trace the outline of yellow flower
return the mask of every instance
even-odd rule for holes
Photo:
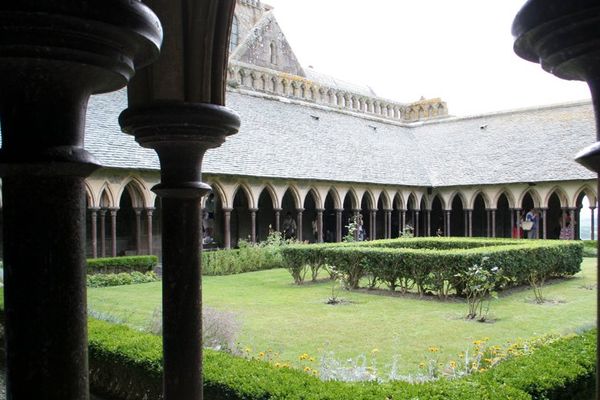
[[[315,360],[315,358],[314,357],[310,357],[309,360],[310,362],[314,362]]]
[[[424,368],[425,367],[425,363],[423,362],[422,361],[419,365],[420,368]]]
[[[276,368],[280,368],[281,366],[282,365],[278,362],[277,362],[274,364]]]
[[[262,351],[258,353],[258,356],[261,358],[265,356],[265,352],[262,352]]]
[[[253,350],[251,348],[247,347],[246,346],[245,351],[247,353],[249,353]]]
[[[319,374],[319,371],[315,370],[314,371],[313,369],[312,374],[316,376]]]
[[[457,365],[455,361],[450,361],[450,363],[449,364],[452,369],[455,369]]]
[[[307,367],[304,368],[305,373],[306,372],[310,372],[311,370],[311,368],[307,366]]]
[[[371,353],[374,355],[378,353],[379,351],[379,349],[377,348],[373,348],[375,349],[372,349]]]
[[[432,346],[430,347],[429,347],[428,351],[432,353],[435,353],[439,351],[439,348]]]

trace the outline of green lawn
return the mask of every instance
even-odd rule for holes
[[[586,258],[582,265],[583,272],[570,279],[549,285],[544,290],[545,296],[555,302],[542,305],[531,303],[532,293],[528,290],[513,291],[492,302],[490,316],[496,320],[492,323],[467,322],[462,318],[466,313],[466,304],[459,301],[444,302],[378,295],[361,292],[342,292],[341,296],[351,303],[335,306],[324,304],[332,288],[327,281],[295,287],[287,270],[275,270],[220,277],[203,277],[204,304],[212,307],[235,312],[243,324],[239,341],[242,348],[251,347],[254,354],[269,349],[281,353],[281,359],[296,361],[299,355],[305,352],[318,358],[324,351],[334,351],[339,359],[353,358],[361,354],[369,355],[374,348],[378,349],[377,364],[385,370],[394,355],[400,358],[402,372],[415,372],[430,346],[440,347],[440,360],[455,359],[457,354],[470,346],[473,340],[490,337],[490,344],[502,344],[509,340],[532,337],[550,333],[562,334],[596,324],[596,259]],[[89,309],[116,315],[135,327],[144,328],[160,301],[160,282],[119,287],[88,289]]]

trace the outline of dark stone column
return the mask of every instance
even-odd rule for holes
[[[528,1],[519,12],[513,24],[513,34],[516,38],[514,48],[517,54],[527,60],[540,63],[545,70],[563,79],[587,81],[591,91],[596,119],[597,133],[597,142],[581,151],[577,156],[578,162],[596,173],[600,172],[600,47],[598,39],[600,35],[600,9],[597,1],[591,0],[573,1],[547,0],[545,1]],[[600,388],[600,371],[596,371],[596,388]],[[572,225],[576,222],[572,213]],[[600,336],[597,340],[597,348],[600,343]],[[600,291],[597,294],[600,305]],[[600,250],[597,258],[600,263]],[[600,189],[600,178],[597,183]]]
[[[323,243],[323,214],[324,210],[322,209],[317,209],[317,229],[318,233],[317,242],[319,243]]]
[[[342,217],[343,209],[336,209],[336,242],[338,242],[338,243],[342,241]]]
[[[392,210],[388,210],[390,209],[386,210],[387,229],[386,232],[386,238],[389,239],[391,238],[392,230]]]
[[[473,236],[472,223],[472,214],[473,210],[471,209],[466,209],[464,210],[467,214],[467,224],[465,228],[468,237],[472,237]]]
[[[400,228],[399,230],[399,234],[403,233],[406,225],[406,211],[408,210],[400,210],[400,219],[399,224]]]
[[[353,210],[353,217],[355,221],[356,221],[360,214],[362,210],[360,209],[357,209]],[[357,229],[354,234],[354,240],[357,241],[358,239],[358,229]],[[364,224],[364,217],[363,219],[363,226]],[[363,228],[364,230],[364,225]]]
[[[578,228],[579,222],[576,218],[576,212],[575,214],[576,209],[574,208],[570,208],[569,211],[571,223],[571,227],[573,234],[573,236],[572,234],[574,241],[577,237],[576,233]]]
[[[418,237],[419,235],[419,214],[420,214],[419,210],[415,210],[415,232],[414,236]]]
[[[591,214],[591,240],[595,240],[595,215],[594,217],[596,207],[594,206],[590,206]]]
[[[202,399],[202,386],[201,283],[200,246],[201,228],[200,224],[201,198],[210,192],[210,187],[201,181],[201,162],[206,149],[220,146],[228,135],[237,132],[240,123],[237,115],[225,107],[211,104],[174,102],[157,102],[146,106],[129,108],[120,115],[122,130],[133,135],[142,146],[155,149],[159,157],[161,165],[161,183],[152,189],[162,200],[162,251],[163,273],[162,281],[163,299],[164,400]]]
[[[251,242],[252,244],[256,244],[257,240],[256,233],[256,218],[258,209],[254,208],[249,209],[249,210],[251,218]]]
[[[111,254],[112,258],[117,256],[117,236],[116,229],[117,221],[116,217],[117,217],[118,208],[113,208],[108,211],[110,211],[111,223]]]
[[[230,249],[231,247],[231,216],[232,208],[223,208],[223,221],[224,239],[223,237],[224,243],[224,248],[226,249]]]
[[[135,208],[134,210],[136,218],[136,251],[137,255],[141,255],[142,253],[141,246],[142,248],[141,225],[141,217],[142,209],[140,208]]]
[[[147,237],[148,255],[152,255],[153,253],[153,214],[154,208],[148,208],[146,209],[147,219],[147,227],[148,235]]]
[[[297,208],[297,237],[296,239],[301,242],[303,241],[303,226],[302,222],[303,218],[303,213],[304,209],[303,208],[299,208],[298,210]]]
[[[377,234],[376,227],[377,229],[376,223],[376,219],[377,209],[371,209],[370,212],[370,240],[376,240],[377,238]]]
[[[274,209],[275,219],[275,229],[277,232],[281,232],[280,227],[281,211],[283,210],[280,208],[276,208]]]
[[[491,216],[491,237],[495,238],[496,236],[496,209],[492,209],[490,210]]]
[[[97,259],[98,255],[97,231],[97,216],[99,209],[97,208],[90,208],[91,224],[92,257]]]
[[[513,208],[510,208],[509,210],[510,214],[511,226],[511,238],[514,238],[515,224],[515,213]]]
[[[85,180],[99,165],[84,148],[85,111],[90,94],[116,90],[125,85],[138,61],[146,61],[149,55],[138,54],[152,47],[156,54],[158,41],[152,45],[144,38],[158,29],[159,23],[141,2],[105,1],[22,1],[0,2],[1,35],[0,48],[0,118],[2,126],[2,148],[0,152],[0,175],[2,179],[4,230],[4,311],[6,379],[7,398],[14,400],[50,399],[85,400],[89,398],[88,379],[85,240],[86,213]]]
[[[101,247],[101,257],[106,257],[106,214],[107,210],[105,209],[101,209],[100,211],[99,209],[100,223],[100,231]]]
[[[542,233],[542,237],[543,239],[547,239],[547,224],[546,220],[547,214],[547,208],[540,208],[541,212],[542,226],[541,224]],[[538,224],[538,237],[539,235],[539,228],[540,230],[539,222]]]

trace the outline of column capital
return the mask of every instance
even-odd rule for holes
[[[283,210],[283,208],[273,208],[273,211],[278,212],[284,211]]]
[[[89,207],[88,210],[92,212],[97,212],[101,210],[101,208],[97,207]]]
[[[469,208],[463,208],[463,211],[467,212],[471,212],[475,209]]]
[[[343,209],[341,209],[337,208],[335,210],[336,213],[341,213],[345,210]]]
[[[317,213],[322,213],[326,210],[323,208],[318,208],[316,209]]]
[[[229,207],[223,207],[222,210],[224,212],[232,212],[233,210],[233,208]]]
[[[389,209],[383,209],[383,211],[390,213],[394,211],[395,210],[391,209],[387,208]]]
[[[259,209],[257,208],[249,208],[248,211],[252,212],[250,213],[255,213],[259,211]]]
[[[305,211],[305,209],[303,208],[298,208],[295,210],[299,213],[301,213]]]

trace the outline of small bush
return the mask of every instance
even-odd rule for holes
[[[202,275],[215,276],[236,274],[248,272],[279,268],[283,268],[283,261],[278,247],[274,246],[260,246],[248,245],[238,249],[207,251],[202,253]]]
[[[231,312],[218,310],[210,307],[203,307],[202,312],[202,335],[203,347],[215,350],[224,350],[233,353],[237,353],[236,342],[241,326],[236,314]],[[148,327],[148,331],[156,335],[162,335],[162,310],[158,308],[154,311]]]
[[[144,273],[134,271],[130,273],[124,273],[126,272],[115,274],[110,273],[89,275],[87,277],[87,286],[91,288],[117,286],[154,282],[161,279],[152,271]]]
[[[93,274],[112,273],[131,272],[135,271],[145,273],[143,272],[151,271],[158,264],[158,257],[150,255],[148,256],[140,256],[118,257],[105,258],[87,259],[87,274]]]

